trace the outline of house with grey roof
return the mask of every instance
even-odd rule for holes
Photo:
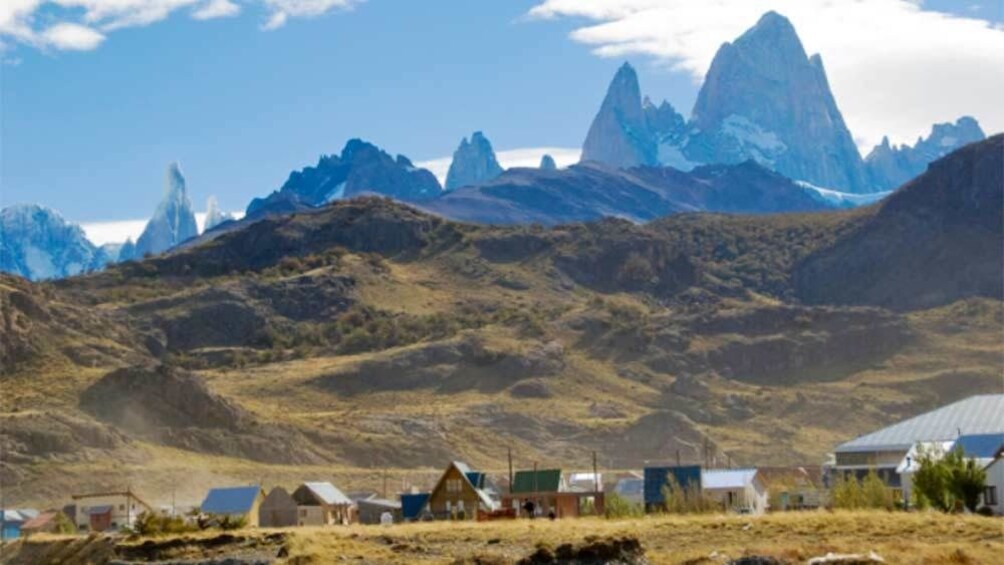
[[[303,483],[293,492],[292,497],[297,505],[297,524],[301,526],[313,525],[317,526],[341,524],[346,525],[356,521],[355,503],[332,483],[317,481]]]
[[[768,490],[757,469],[753,468],[736,469],[725,468],[721,469],[701,469],[701,486],[703,493],[717,502],[724,510],[738,513],[759,515],[765,513],[768,507]]]
[[[860,480],[872,470],[905,501],[910,501],[911,473],[916,470],[920,454],[943,452],[954,448],[957,441],[964,452],[967,444],[975,448],[983,446],[980,439],[962,439],[969,436],[1004,434],[1004,394],[988,394],[970,397],[903,421],[854,439],[837,447],[830,471],[830,476],[854,476]]]

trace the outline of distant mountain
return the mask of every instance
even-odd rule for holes
[[[0,271],[16,274],[31,280],[39,280],[65,277],[103,267],[108,259],[107,255],[92,244],[79,226],[68,222],[52,209],[38,205],[15,205],[0,210]]]
[[[135,245],[135,257],[141,257],[147,254],[155,254],[163,252],[199,234],[192,204],[188,196],[185,179],[177,162],[168,165],[165,177],[165,195]]]
[[[207,199],[206,208],[206,219],[203,227],[203,231],[207,231],[223,223],[234,219],[232,215],[222,212],[219,208],[218,202],[215,196],[211,196]]]
[[[715,165],[698,167],[689,173],[662,167],[637,167],[623,170],[590,162],[560,170],[522,168],[510,169],[494,180],[480,186],[463,188],[421,205],[424,209],[454,220],[499,224],[539,223],[548,225],[613,216],[641,222],[680,212],[709,211],[739,213],[763,213],[787,211],[809,211],[830,209],[838,206],[818,197],[815,193],[751,161],[736,165]]]
[[[923,173],[929,163],[967,144],[983,140],[987,137],[976,120],[968,115],[958,119],[954,124],[948,123],[935,124],[928,138],[919,138],[914,146],[904,145],[893,148],[887,137],[869,153],[865,160],[869,176],[874,187],[894,188]]]
[[[850,192],[869,192],[870,188],[859,153],[836,105],[819,55],[807,56],[792,24],[785,17],[769,11],[749,30],[733,42],[723,44],[716,54],[698,96],[692,115],[692,126],[698,131],[686,148],[691,159],[702,162],[731,163],[753,158],[792,178],[829,188]]]
[[[581,159],[584,162],[593,161],[623,168],[645,165],[651,166],[658,164],[656,147],[653,134],[649,127],[642,105],[642,100],[637,75],[631,64],[625,63],[619,68],[609,87],[600,109],[589,129],[583,147]]]
[[[445,182],[445,190],[450,191],[465,186],[477,185],[493,179],[500,175],[503,171],[497,160],[491,144],[481,131],[476,131],[471,137],[469,142],[465,136],[455,152]]]
[[[983,138],[976,121],[964,118],[957,125],[938,125],[930,138],[905,151],[878,147],[867,165],[861,158],[830,89],[820,55],[807,56],[792,23],[775,12],[767,12],[753,27],[732,42],[721,45],[713,60],[688,122],[667,101],[657,106],[642,96],[635,70],[627,62],[617,71],[583,144],[582,160],[623,167],[664,165],[687,171],[700,164],[735,164],[751,159],[788,177],[830,191],[859,194],[888,191],[923,171],[929,162],[964,144]]]
[[[545,170],[556,170],[557,168],[556,162],[550,154],[544,154],[541,159],[539,166],[540,169]]]
[[[293,172],[281,188],[267,197],[254,199],[247,208],[246,216],[250,219],[269,214],[314,208],[332,201],[364,194],[378,194],[410,202],[418,202],[438,197],[442,192],[442,188],[433,174],[427,170],[416,168],[410,160],[399,154],[396,159],[377,147],[359,139],[351,139],[343,149],[341,155],[322,156],[317,165]]]
[[[806,258],[793,273],[799,298],[809,303],[870,304],[902,309],[932,307],[970,296],[1003,297],[1004,246],[1004,133],[981,142],[971,144],[932,163],[926,172],[906,184],[881,204],[877,213],[852,232]]]

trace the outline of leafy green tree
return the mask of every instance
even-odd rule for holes
[[[833,508],[846,509],[859,509],[866,507],[865,495],[861,484],[854,475],[838,475],[831,491],[831,505]]]
[[[895,497],[892,491],[878,475],[874,469],[871,469],[865,478],[861,483],[861,490],[865,507],[870,508],[891,510],[895,508]]]
[[[940,458],[936,452],[922,452],[919,456],[920,465],[913,478],[914,496],[919,507],[931,506],[945,512],[957,511],[961,505],[972,512],[976,511],[980,496],[986,485],[986,471],[978,466],[975,460],[966,458],[960,449],[953,449]]]
[[[963,459],[961,450],[954,450],[951,462],[951,487],[955,498],[961,502],[970,512],[976,512],[980,496],[986,487],[986,471],[978,465],[974,459]]]

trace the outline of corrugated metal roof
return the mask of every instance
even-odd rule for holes
[[[558,492],[561,484],[561,469],[546,469],[534,471],[530,470],[516,472],[514,478],[511,491],[515,494],[539,492]]]
[[[209,491],[201,506],[201,511],[208,514],[243,514],[248,512],[253,508],[255,501],[261,492],[260,486],[244,486],[242,487],[214,488]]]
[[[401,509],[401,504],[399,501],[395,501],[378,498],[361,500],[357,501],[357,505],[361,507],[366,506],[376,507],[390,509]]]
[[[757,469],[708,469],[702,471],[701,480],[703,489],[735,489],[744,488],[752,483],[757,473]]]
[[[99,515],[108,513],[112,511],[113,507],[112,505],[101,505],[97,506],[93,506],[88,508],[84,513],[88,515]]]
[[[888,449],[908,449],[917,442],[955,440],[960,434],[997,434],[1004,433],[1004,394],[991,394],[974,396],[912,418],[858,438],[839,446],[835,451],[843,452],[866,451]]]
[[[981,434],[963,435],[956,440],[953,446],[954,449],[961,448],[965,456],[969,458],[986,459],[992,459],[1004,444],[1004,433],[994,433],[992,434]]]
[[[320,502],[330,505],[349,505],[353,503],[347,496],[330,482],[305,482],[304,485]]]
[[[400,494],[402,517],[406,519],[413,519],[418,518],[420,514],[427,504],[430,497],[430,493],[419,493],[415,494]]]

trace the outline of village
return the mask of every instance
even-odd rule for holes
[[[616,517],[669,512],[715,512],[757,516],[765,513],[847,507],[847,488],[880,481],[888,510],[908,511],[940,506],[920,493],[924,465],[955,456],[982,481],[973,500],[956,500],[940,510],[1004,515],[999,493],[1004,489],[1004,393],[970,397],[854,439],[836,447],[829,460],[816,467],[739,467],[687,463],[654,464],[635,471],[604,471],[594,464],[592,469],[516,468],[510,454],[508,470],[498,473],[479,471],[460,461],[445,462],[441,476],[425,489],[414,487],[390,497],[385,483],[384,492],[345,492],[327,480],[306,481],[292,488],[261,485],[222,485],[209,489],[199,506],[157,505],[129,487],[116,491],[69,493],[66,506],[42,511],[31,508],[2,509],[2,540],[6,542],[40,533],[86,534],[99,532],[147,534],[162,533],[149,524],[160,520],[190,531],[198,529],[279,528],[360,524],[384,525],[421,521],[564,520],[587,516]]]

